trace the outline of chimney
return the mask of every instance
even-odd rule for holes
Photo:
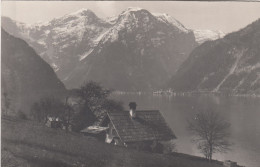
[[[136,102],[130,102],[129,105],[130,110],[129,111],[130,116],[132,119],[136,117],[136,106],[137,106]]]

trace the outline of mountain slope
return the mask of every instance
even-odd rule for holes
[[[182,65],[176,74],[172,79],[170,83],[171,87],[178,91],[206,90],[211,91],[226,91],[236,93],[248,94],[259,93],[260,91],[260,19],[240,30],[240,31],[226,35],[223,39],[206,42],[194,50],[186,61]]]
[[[44,23],[24,26],[24,24],[11,21],[6,18],[2,20],[3,25],[6,30],[12,34],[16,35],[21,36],[25,40],[36,50],[38,54],[54,68],[58,76],[65,84],[69,88],[74,88],[78,87],[86,80],[94,80],[100,82],[106,87],[122,90],[145,90],[158,88],[164,82],[170,78],[172,74],[176,72],[179,66],[187,57],[193,48],[197,46],[193,32],[187,29],[179,22],[167,14],[150,14],[147,10],[136,8],[128,8],[118,16],[104,20],[100,19],[91,11],[83,9],[74,13],[63,16],[64,17],[54,19],[48,23]],[[10,27],[18,27],[16,28],[8,28]]]
[[[52,68],[36,54],[34,50],[24,41],[20,39],[14,37],[10,35],[3,30],[1,30],[1,56],[2,60],[1,75],[1,85],[2,93],[4,92],[8,94],[8,95],[11,100],[12,108],[15,112],[20,109],[23,110],[28,110],[33,102],[45,95],[50,95],[64,92],[65,88],[63,84],[57,77]]]
[[[171,77],[171,74],[176,72],[179,66],[187,57],[190,52],[197,44],[195,41],[194,34],[189,30],[175,26],[171,23],[158,17],[153,15],[146,10],[133,8],[129,8],[120,14],[114,26],[109,29],[89,56],[82,61],[80,63],[68,76],[64,81],[65,85],[69,87],[77,87],[86,80],[95,80],[107,87],[119,90],[136,91],[141,91],[150,90],[158,88]]]
[[[210,163],[204,158],[178,153],[168,154],[158,154],[140,151],[105,143],[92,137],[70,132],[66,133],[65,131],[49,128],[41,124],[35,123],[37,122],[21,120],[10,117],[3,117],[1,124],[3,130],[1,134],[1,165],[6,167],[15,166],[51,167],[129,167],[133,167],[137,166],[142,167],[156,167],[160,166],[177,167],[223,167],[222,162],[214,160]]]

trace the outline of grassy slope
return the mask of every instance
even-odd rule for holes
[[[2,118],[2,166],[32,166],[41,167],[46,166],[50,167],[82,166],[80,167],[91,166],[100,167],[98,166],[112,167],[116,166],[121,167],[143,166],[156,167],[160,166],[187,167],[217,167],[222,166],[217,164],[210,164],[201,159],[191,158],[175,154],[171,155],[164,155],[147,153],[115,146],[109,145],[95,139],[74,133],[66,133],[61,130],[56,130],[48,128],[34,122],[16,119],[11,117]]]

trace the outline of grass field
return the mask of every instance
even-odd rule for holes
[[[171,155],[155,154],[119,147],[107,144],[94,138],[71,132],[67,133],[65,131],[52,129],[32,121],[19,119],[12,117],[3,117],[1,121],[2,129],[2,133],[1,162],[4,167],[28,166],[37,167],[106,167],[159,167],[163,166],[170,167],[218,167],[222,166],[220,162],[209,163],[203,159],[184,155],[176,153]]]

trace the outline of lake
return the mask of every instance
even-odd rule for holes
[[[238,162],[239,165],[243,165],[249,167],[260,167],[260,97],[235,97],[216,95],[208,94],[184,96],[174,96],[146,94],[113,94],[112,98],[123,102],[125,109],[128,109],[128,104],[130,101],[134,101],[138,104],[137,109],[156,109],[160,110],[165,119],[177,137],[175,141],[178,152],[190,154],[199,156],[203,156],[197,149],[194,143],[191,142],[191,135],[187,130],[187,119],[191,117],[193,114],[203,110],[213,110],[220,113],[226,120],[230,122],[231,126],[230,128],[231,132],[230,140],[233,144],[230,151],[224,154],[213,154],[213,159],[224,160],[230,160]]]

